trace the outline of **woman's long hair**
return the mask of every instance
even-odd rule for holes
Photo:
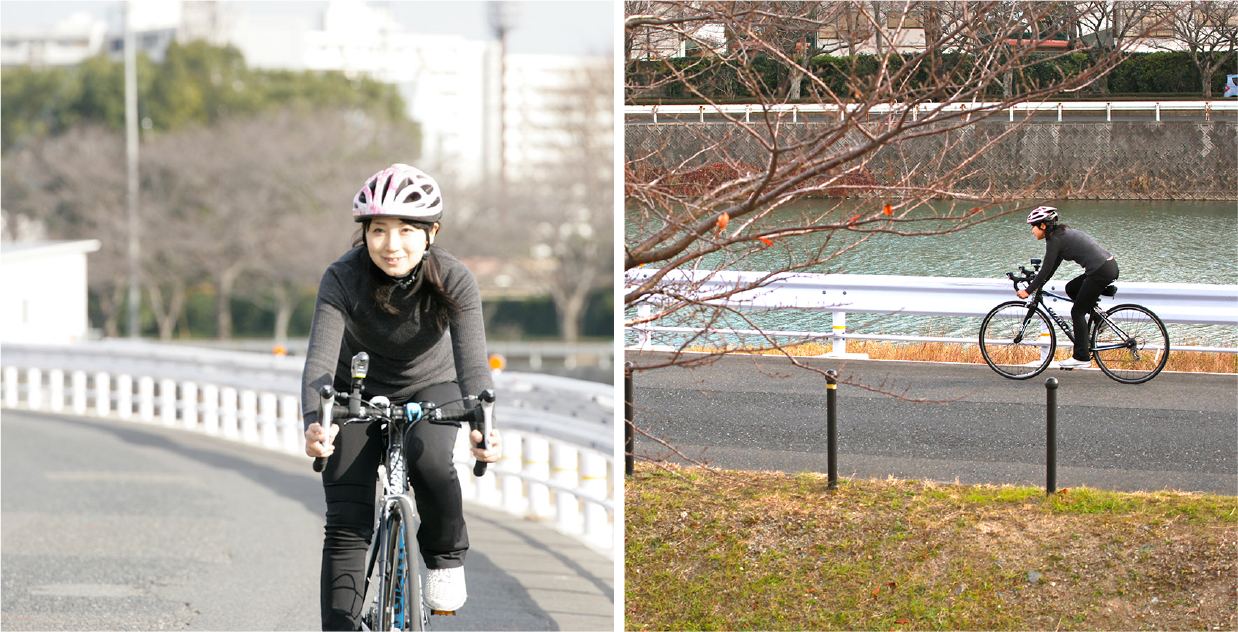
[[[1056,219],[1050,222],[1045,222],[1045,233],[1046,237],[1057,234],[1059,232],[1064,230],[1070,226],[1064,223],[1060,223],[1060,220]]]
[[[380,310],[393,315],[401,315],[401,310],[395,303],[395,297],[407,298],[416,295],[417,301],[415,308],[423,323],[432,323],[440,331],[448,328],[452,319],[459,315],[461,308],[458,301],[443,287],[440,263],[437,256],[438,248],[429,243],[422,261],[414,268],[410,282],[402,282],[389,276],[375,265],[367,253],[365,259],[376,282],[373,297]],[[354,247],[367,245],[366,237],[372,220],[364,219],[359,233],[354,240]],[[400,220],[406,224],[414,226],[426,232],[428,238],[433,225],[405,219]]]

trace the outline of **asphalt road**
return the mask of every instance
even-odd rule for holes
[[[889,476],[949,482],[1046,485],[1046,378],[1058,378],[1058,488],[1085,486],[1123,491],[1173,489],[1238,495],[1238,376],[1163,373],[1147,384],[1133,386],[1116,383],[1095,369],[1070,371],[1052,369],[1029,381],[1008,380],[995,374],[987,366],[909,362],[803,359],[803,364],[820,370],[837,369],[842,383],[837,390],[838,470],[841,477],[884,478]],[[728,469],[826,472],[826,382],[819,374],[793,366],[784,358],[765,356],[726,356],[707,366],[634,372],[637,426],[667,440],[684,454]],[[654,441],[638,436],[637,453],[672,460],[677,457]],[[665,359],[665,355],[629,353],[627,359],[643,367]]]
[[[5,410],[0,428],[0,565],[3,569],[0,626],[6,630],[319,630],[318,584],[324,505],[320,480],[306,460],[207,436],[133,422],[109,421]],[[470,600],[457,616],[433,618],[438,630],[613,630],[614,562],[544,525],[466,504],[472,548],[467,559]]]

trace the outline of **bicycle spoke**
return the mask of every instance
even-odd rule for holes
[[[1093,337],[1094,355],[1099,367],[1113,379],[1126,383],[1140,383],[1151,379],[1162,370],[1167,360],[1169,351],[1169,338],[1164,326],[1151,311],[1136,305],[1120,305],[1107,312],[1107,317],[1098,324]]]
[[[1055,336],[1049,323],[1039,311],[1033,311],[1030,315],[1026,303],[1009,302],[998,306],[985,319],[981,327],[980,340],[982,355],[993,370],[1006,377],[1014,379],[1026,379],[1041,373],[1052,360],[1052,353],[1055,346]]]

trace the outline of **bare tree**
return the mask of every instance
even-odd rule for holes
[[[769,36],[777,3],[653,2],[625,20],[625,31],[632,42],[688,36],[703,24],[718,24],[745,44],[740,49],[716,56],[711,65],[728,67],[758,101],[747,114],[724,113],[717,96],[707,90],[709,70],[667,59],[652,82],[678,85],[703,103],[715,122],[628,126],[625,196],[628,230],[624,249],[626,326],[633,327],[660,320],[687,323],[697,330],[738,322],[746,329],[761,329],[722,304],[730,296],[761,288],[780,273],[821,267],[879,234],[907,236],[956,232],[1004,213],[1035,188],[981,164],[979,158],[1001,146],[1026,120],[977,132],[975,124],[1020,103],[1041,101],[1091,86],[1119,63],[1129,43],[1095,55],[1091,65],[1040,83],[1031,79],[1030,66],[1083,50],[1048,48],[1045,42],[1061,33],[1077,33],[1079,16],[1042,2],[826,3],[818,33],[840,36],[858,56],[846,77],[831,76],[788,52],[780,39]],[[756,55],[766,55],[802,75],[817,103],[833,111],[814,121],[791,123],[786,93],[754,71],[750,62]],[[748,282],[706,290],[715,270],[744,268],[744,260],[758,252],[777,252],[782,264]],[[819,204],[796,220],[776,219],[775,211],[804,196],[820,198]],[[1085,174],[1056,191],[1063,198],[1080,192],[1088,184]],[[679,353],[638,367],[643,370],[690,361]],[[917,42],[900,55],[893,54],[895,42]],[[786,19],[803,20],[804,7],[795,7]],[[695,339],[677,342],[679,352],[702,342]],[[648,85],[628,85],[628,95],[647,90]],[[647,81],[656,74],[646,70],[633,80]],[[1020,81],[1003,89],[1002,80],[1009,75]],[[772,337],[765,338],[767,348],[783,349]],[[869,69],[860,73],[860,52]]]
[[[1168,24],[1171,35],[1170,40],[1184,47],[1200,73],[1203,99],[1212,99],[1212,80],[1214,73],[1234,59],[1238,45],[1238,2],[1209,0],[1180,3],[1161,2],[1153,8]]]
[[[102,328],[106,336],[120,336],[127,283],[127,226],[125,212],[126,181],[123,136],[94,125],[73,128],[62,135],[23,147],[5,158],[4,171],[3,206],[14,218],[23,218],[44,225],[48,236],[59,239],[99,239],[101,250],[91,254],[88,269],[88,283],[103,317]]]
[[[513,206],[506,215],[516,221],[508,225],[509,232],[522,247],[526,271],[537,287],[550,296],[556,309],[561,337],[570,342],[578,341],[588,296],[595,290],[611,286],[613,277],[614,160],[613,123],[614,87],[613,63],[607,58],[579,64],[563,72],[565,78],[556,89],[544,91],[547,106],[527,114],[522,123],[527,132],[548,140],[540,161],[531,153],[520,177],[514,178],[507,188]]]

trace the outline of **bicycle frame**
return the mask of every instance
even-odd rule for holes
[[[1042,289],[1038,290],[1033,299],[1029,299],[1029,316],[1037,308],[1043,308],[1046,312],[1073,344],[1079,345],[1080,341],[1076,339],[1072,324],[1059,315],[1042,299],[1046,296],[1071,303],[1074,301],[1066,296]],[[1088,340],[1084,340],[1084,344],[1090,344],[1091,334],[1102,322],[1120,335],[1121,339],[1128,342],[1091,347],[1091,352],[1129,348],[1133,348],[1129,342],[1130,336],[1108,317],[1108,315],[1098,307],[1092,308],[1089,335]],[[1030,318],[1025,320],[1025,325],[1029,322]]]

